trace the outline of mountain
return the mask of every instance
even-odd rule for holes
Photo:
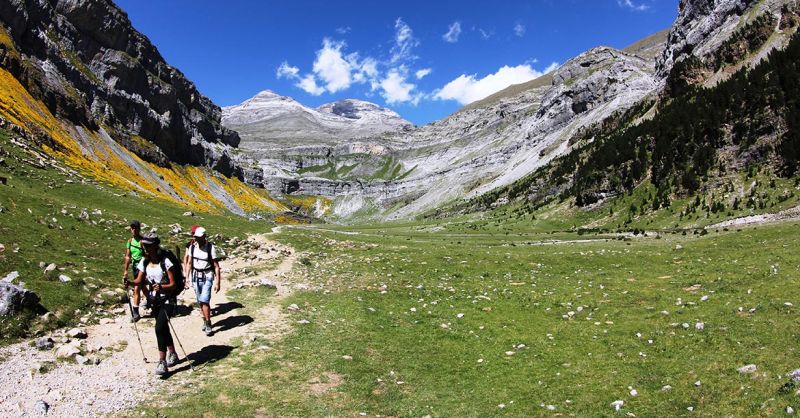
[[[324,136],[322,147],[309,144],[313,139],[288,131],[279,122],[268,127],[249,125],[245,129],[223,122],[239,132],[244,143],[257,144],[259,150],[270,150],[257,155],[264,168],[264,184],[273,194],[322,196],[332,200],[332,214],[341,218],[366,218],[391,219],[411,217],[508,187],[578,149],[584,150],[596,139],[587,134],[618,120],[620,114],[636,114],[636,119],[626,120],[625,124],[638,124],[653,117],[670,98],[679,96],[688,89],[716,86],[741,68],[753,68],[773,50],[784,48],[794,30],[795,2],[784,0],[724,0],[720,1],[680,0],[677,20],[670,29],[656,33],[621,50],[603,46],[593,48],[566,62],[558,69],[535,80],[513,86],[466,106],[445,119],[421,127],[390,131],[377,135]],[[250,152],[254,145],[242,147]]]
[[[148,39],[132,27],[127,15],[109,0],[69,0],[47,1],[7,0],[0,3],[0,114],[7,122],[20,127],[25,137],[49,150],[51,155],[66,162],[81,173],[122,188],[192,206],[229,209],[239,213],[255,210],[275,210],[281,207],[261,192],[254,191],[244,184],[261,185],[261,170],[238,154],[239,134],[220,125],[221,110],[206,97],[177,69],[168,64]]]
[[[355,140],[322,139],[324,146],[312,146],[308,142],[318,138],[299,135],[281,122],[261,125],[240,125],[229,122],[227,108],[222,122],[242,136],[242,148],[249,152],[258,146],[257,155],[265,168],[264,183],[271,193],[322,196],[333,199],[333,214],[342,217],[352,217],[360,212],[390,218],[409,217],[445,203],[511,183],[569,148],[568,139],[580,129],[632,105],[658,89],[658,81],[654,75],[654,54],[644,57],[607,47],[597,47],[571,60],[552,73],[520,86],[514,86],[459,111],[444,119],[419,128],[396,129],[377,135],[364,135]],[[664,34],[648,41],[644,49],[664,43]],[[309,121],[306,111],[302,120]],[[296,127],[297,115],[291,128]]]

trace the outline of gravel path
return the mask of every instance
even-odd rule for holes
[[[47,404],[46,417],[89,417],[107,415],[134,407],[151,393],[164,389],[164,385],[193,386],[192,374],[185,359],[171,369],[171,374],[167,380],[158,379],[153,373],[158,356],[153,328],[155,320],[145,317],[137,325],[149,364],[144,364],[133,324],[128,321],[129,315],[126,304],[125,313],[104,323],[83,328],[88,336],[84,339],[68,337],[68,330],[60,330],[50,334],[55,343],[55,348],[43,351],[37,349],[33,341],[26,341],[0,349],[0,416],[46,416],[43,402]],[[281,317],[280,306],[266,306],[256,319],[239,315],[236,304],[227,299],[227,291],[233,284],[224,279],[221,291],[212,297],[212,308],[218,311],[212,318],[215,332],[210,338],[200,331],[202,323],[199,311],[192,303],[194,295],[191,289],[183,292],[179,301],[179,314],[171,320],[190,359],[199,364],[225,356],[231,349],[225,344],[232,339],[255,331],[253,325],[274,324],[275,329],[267,331],[267,337],[278,337],[286,332],[288,324]],[[256,258],[252,252],[223,261],[223,277],[229,279],[237,267],[252,266],[278,256],[286,256],[277,268],[247,279],[255,283],[275,277],[283,277],[291,268],[296,256],[292,250],[269,241],[263,235],[248,238],[264,246],[283,249],[274,253],[259,250]],[[88,360],[85,365],[77,364],[74,359],[56,360],[56,353],[60,345],[77,345]],[[278,290],[277,301],[289,293],[282,285]],[[181,359],[184,353],[176,346]]]
[[[800,220],[800,205],[772,214],[764,214],[742,217],[728,220],[706,227],[707,229],[728,227],[753,224],[757,224],[790,220]]]

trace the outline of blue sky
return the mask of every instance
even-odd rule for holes
[[[442,118],[465,104],[512,84],[526,81],[590,48],[603,45],[622,48],[650,34],[669,27],[677,15],[677,0],[512,0],[362,1],[296,1],[114,0],[128,14],[135,28],[150,38],[168,62],[186,74],[202,92],[220,106],[237,104],[267,88],[313,107],[344,98],[368,100],[390,108],[412,122],[420,125]]]

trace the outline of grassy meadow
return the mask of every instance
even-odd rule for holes
[[[528,232],[506,234],[502,227],[489,226],[476,233],[448,231],[454,226],[430,222],[339,227],[321,226],[286,229],[276,238],[302,252],[291,280],[310,286],[282,303],[299,305],[300,311],[288,313],[294,330],[284,339],[239,345],[233,355],[197,375],[202,383],[150,412],[172,416],[589,416],[675,416],[695,414],[706,416],[749,416],[782,414],[787,406],[800,407],[793,390],[780,390],[792,370],[800,366],[797,349],[800,257],[797,253],[800,225],[788,223],[698,234],[665,233],[643,237],[620,237],[564,232],[538,233],[531,223]],[[243,304],[254,310],[267,301],[268,294],[241,294]],[[740,374],[736,369],[749,363],[758,366],[754,374]],[[619,399],[624,402],[618,412],[611,404]]]

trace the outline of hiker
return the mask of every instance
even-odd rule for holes
[[[206,231],[203,227],[198,227],[193,231],[194,242],[188,247],[186,252],[188,256],[185,260],[184,270],[191,279],[191,282],[196,295],[197,301],[200,306],[204,321],[202,331],[209,337],[213,332],[211,322],[210,302],[212,286],[215,293],[219,292],[220,288],[221,277],[220,268],[217,256],[216,247],[207,240]]]
[[[189,264],[190,258],[190,250],[191,245],[195,242],[194,232],[201,226],[197,225],[193,225],[190,230],[190,240],[186,242],[183,261],[182,265],[184,269],[184,277],[189,277],[190,273],[186,268]]]
[[[141,243],[142,237],[140,232],[141,228],[141,223],[137,220],[132,220],[129,226],[132,237],[126,242],[126,249],[123,266],[123,281],[127,281],[129,276],[129,271],[131,264],[133,267],[133,277],[136,278],[139,272],[138,266],[144,255],[143,249]],[[140,293],[141,289],[138,285],[133,287],[133,300],[131,312],[131,321],[135,322],[140,319],[139,309]]]
[[[141,286],[149,288],[145,293],[149,299],[156,320],[155,331],[159,353],[159,362],[155,371],[155,375],[164,375],[168,373],[168,368],[176,364],[178,360],[169,326],[169,318],[173,313],[174,307],[177,303],[174,294],[176,283],[174,270],[177,268],[159,247],[160,241],[159,237],[153,233],[148,233],[142,237],[141,242],[144,248],[145,255],[138,265],[139,272],[134,281],[125,280],[126,285]]]

